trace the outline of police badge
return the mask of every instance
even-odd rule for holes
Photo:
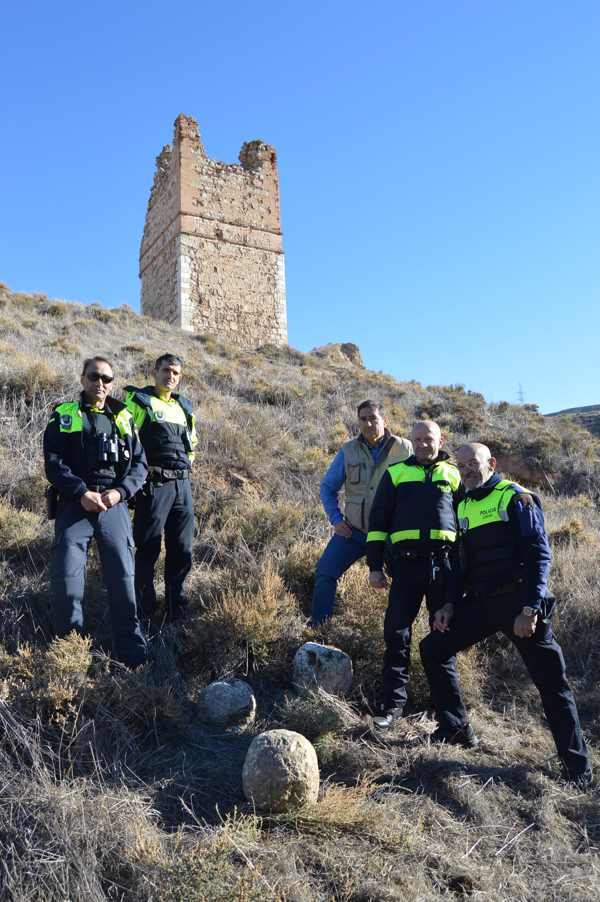
[[[72,422],[72,416],[69,414],[60,414],[60,425],[61,429],[67,430],[71,428]]]

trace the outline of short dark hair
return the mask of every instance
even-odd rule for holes
[[[97,362],[102,362],[108,365],[114,373],[114,369],[112,363],[104,357],[99,355],[94,355],[94,356],[87,358],[83,361],[82,376],[86,374],[87,369],[92,363]]]
[[[357,415],[360,416],[361,410],[368,407],[372,408],[381,414],[383,410],[383,406],[380,402],[369,399],[366,399],[359,404],[357,410]]]
[[[183,360],[178,356],[170,353],[166,353],[156,358],[154,369],[157,370],[164,364],[169,364],[174,365],[183,366]]]

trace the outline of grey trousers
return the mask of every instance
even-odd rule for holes
[[[64,636],[74,629],[81,633],[83,629],[83,603],[87,554],[92,537],[96,539],[102,565],[104,583],[107,591],[111,618],[114,658],[128,666],[135,667],[144,662],[147,654],[146,643],[138,620],[134,584],[134,546],[130,519],[127,507],[123,502],[99,514],[87,513],[78,501],[66,501],[59,504],[55,524],[55,539],[52,552],[51,581],[53,596],[53,618],[57,636]]]

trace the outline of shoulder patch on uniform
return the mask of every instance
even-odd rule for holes
[[[72,416],[69,414],[60,414],[60,423],[61,427],[67,429],[71,427],[72,423]]]

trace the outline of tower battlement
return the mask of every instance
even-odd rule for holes
[[[187,330],[210,334],[241,347],[255,347],[264,343],[287,344],[284,256],[280,222],[279,181],[275,148],[259,140],[244,143],[239,154],[240,164],[229,164],[211,159],[206,155],[195,119],[182,114],[175,119],[173,144],[165,146],[157,158],[140,251],[140,276],[142,284],[142,312]]]

